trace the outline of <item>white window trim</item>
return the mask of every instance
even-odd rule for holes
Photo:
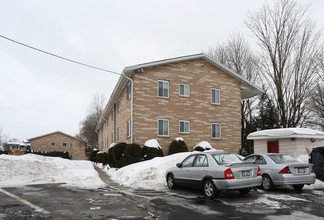
[[[220,89],[212,88],[211,91],[211,103],[216,105],[220,105],[221,103],[221,90]],[[215,102],[213,102],[213,94],[212,96],[213,92],[214,91],[219,91],[219,103]]]
[[[131,119],[129,119],[126,123],[127,128],[126,132],[127,134],[126,135],[127,137],[131,137],[132,132],[131,129]]]
[[[212,123],[211,126],[211,138],[214,139],[221,139],[222,135],[222,128],[221,123]],[[216,125],[216,128],[218,124],[220,127],[220,137],[213,137],[213,125]],[[216,130],[215,133],[216,134],[217,134]]]
[[[188,84],[180,83],[179,86],[179,96],[186,97],[190,97],[190,84]],[[186,85],[189,89],[189,94],[187,95],[184,94],[183,96],[181,93],[181,86],[184,86],[184,92],[185,90]]]
[[[157,85],[157,97],[162,98],[169,98],[170,90],[169,81],[165,80],[158,80]],[[165,83],[165,81],[168,85],[168,96],[159,96],[159,82]]]
[[[74,142],[70,142],[70,148],[74,148]]]
[[[127,89],[126,94],[126,98],[128,101],[131,97],[131,83],[128,83],[127,87],[126,91]]]
[[[179,120],[179,133],[186,134],[190,134],[190,121],[188,120]],[[188,132],[182,131],[180,130],[181,126],[180,127],[181,122],[187,123],[186,122],[189,124],[189,131]]]
[[[169,137],[169,132],[170,134],[169,130],[170,126],[169,119],[158,119],[157,122],[157,135],[160,137]],[[168,134],[166,135],[160,135],[159,132],[159,121],[167,121],[168,123]]]

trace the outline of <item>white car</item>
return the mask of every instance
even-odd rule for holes
[[[247,163],[243,161],[235,154],[221,152],[200,152],[191,154],[175,167],[168,169],[166,173],[166,179],[168,187],[172,189],[178,186],[186,186],[200,188],[203,190],[207,198],[214,198],[217,190],[238,190],[244,194],[249,192],[251,188],[259,187],[262,183],[261,172],[259,166],[252,163]]]

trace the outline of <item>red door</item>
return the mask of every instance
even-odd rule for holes
[[[279,153],[279,141],[268,141],[267,144],[267,152],[270,153]]]

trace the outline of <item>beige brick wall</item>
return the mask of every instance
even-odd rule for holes
[[[240,83],[229,75],[217,69],[204,60],[195,60],[150,68],[146,68],[143,73],[137,73],[134,77],[135,84],[134,89],[134,142],[142,144],[149,139],[156,138],[163,148],[164,153],[167,153],[170,144],[176,137],[182,137],[190,150],[198,143],[202,141],[208,141],[214,148],[232,152],[238,153],[241,145],[241,116],[240,112],[241,104]],[[157,119],[169,119],[169,137],[157,137]],[[157,84],[158,80],[165,80],[169,81],[169,98],[161,98],[157,97]],[[222,127],[222,136],[220,140],[211,138],[211,123],[221,123]],[[211,104],[211,88],[221,89],[221,105]],[[190,120],[190,134],[179,134],[179,120]],[[179,83],[190,84],[190,97],[183,97],[179,95]]]
[[[208,141],[214,148],[232,152],[238,153],[241,146],[241,89],[240,82],[201,59],[192,61],[181,62],[173,64],[163,65],[150,68],[145,68],[143,73],[137,73],[133,75],[134,83],[134,120],[133,128],[134,142],[143,146],[145,141],[152,139],[157,139],[162,147],[165,154],[167,154],[170,143],[177,137],[182,137],[190,150],[198,143],[202,141]],[[120,112],[117,113],[116,129],[120,127],[120,141],[130,143],[130,138],[126,136],[126,121],[130,119],[131,101],[126,99],[126,86],[119,96],[121,103]],[[169,119],[169,137],[158,137],[157,130],[158,119]],[[157,96],[157,88],[158,80],[164,80],[169,81],[169,98],[161,98]],[[221,123],[222,127],[221,132],[222,132],[221,139],[211,139],[211,123]],[[221,89],[221,105],[211,104],[211,88]],[[190,134],[185,134],[179,133],[179,120],[190,120]],[[190,84],[190,97],[183,97],[179,95],[179,83]],[[114,129],[111,117],[111,113],[109,113],[109,124],[108,128],[109,142],[109,146],[112,142],[111,137],[111,133]],[[99,132],[99,143],[106,135],[105,125],[103,125]]]
[[[85,152],[85,143],[79,140],[59,132],[58,132],[51,134],[37,138],[32,139],[28,140],[30,141],[31,150],[36,151],[66,151],[73,155],[75,160],[82,160],[86,159]],[[73,148],[70,147],[70,143],[71,143],[75,144]],[[55,142],[55,146],[50,145],[53,142]],[[66,143],[66,147],[63,147],[63,143]]]

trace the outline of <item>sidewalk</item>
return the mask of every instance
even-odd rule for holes
[[[109,182],[110,178],[107,174],[95,165],[93,165],[95,169],[98,173],[100,178],[101,178],[101,180],[107,184]]]

